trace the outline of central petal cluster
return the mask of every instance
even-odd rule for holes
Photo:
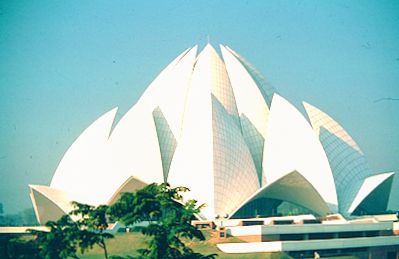
[[[321,215],[338,212],[349,214],[365,203],[369,194],[388,181],[388,189],[381,193],[387,193],[392,174],[384,174],[373,178],[361,151],[349,135],[331,117],[305,102],[305,108],[309,116],[309,121],[291,104],[277,93],[254,68],[230,48],[221,46],[221,58],[209,43],[197,57],[197,46],[186,50],[167,66],[151,84],[139,100],[113,128],[117,108],[103,115],[83,132],[68,150],[57,168],[50,186],[31,186],[31,195],[39,221],[44,222],[69,211],[68,201],[72,199],[93,205],[110,204],[116,200],[121,192],[134,191],[151,182],[168,182],[173,186],[186,186],[192,191],[185,196],[207,205],[200,216],[205,219],[213,219],[218,215],[233,215],[253,216],[254,211],[262,211],[275,203],[259,202],[268,199],[291,202],[307,208]],[[341,153],[334,152],[337,148],[342,149]],[[344,159],[351,155],[351,160]]]

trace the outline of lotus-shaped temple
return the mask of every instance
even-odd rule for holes
[[[371,171],[360,148],[345,130],[330,116],[308,103],[303,103],[306,113],[302,114],[292,104],[277,93],[252,66],[233,50],[221,45],[221,57],[209,43],[198,55],[196,46],[185,51],[169,64],[151,84],[138,101],[119,121],[115,122],[116,108],[102,115],[81,134],[64,155],[52,179],[50,186],[30,185],[32,199],[37,217],[40,223],[56,219],[71,210],[71,200],[93,205],[110,204],[116,201],[122,192],[134,191],[150,183],[168,182],[173,186],[185,186],[191,190],[185,198],[192,198],[207,205],[198,217],[211,220],[218,215],[230,218],[272,214],[283,201],[298,205],[318,215],[340,213],[346,217],[356,214],[381,212],[386,210],[393,179],[393,172],[375,174]]]

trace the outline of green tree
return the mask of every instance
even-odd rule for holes
[[[108,258],[108,254],[105,240],[114,236],[105,232],[108,226],[106,213],[109,206],[102,205],[97,207],[89,205],[73,202],[74,208],[68,215],[62,216],[59,220],[46,222],[46,225],[49,229],[49,231],[39,231],[31,230],[32,233],[36,235],[36,241],[42,258],[54,259],[57,258],[78,258],[77,253],[79,248],[81,253],[83,253],[90,249],[95,245],[99,245],[104,251],[105,258]],[[74,217],[75,221],[71,219]]]
[[[78,238],[80,230],[77,224],[71,219],[69,215],[63,215],[59,220],[55,221],[48,221],[45,225],[49,228],[49,232],[43,231],[31,230],[32,233],[36,235],[36,241],[38,245],[41,257],[47,259],[66,258],[70,257],[75,258],[80,258],[77,256]]]
[[[106,244],[106,239],[113,238],[113,235],[104,231],[108,228],[107,215],[106,213],[109,206],[101,205],[97,207],[81,203],[73,202],[75,209],[69,214],[77,217],[76,223],[78,224],[80,230],[78,234],[78,244],[80,248],[82,253],[90,249],[95,245],[99,246],[103,249],[105,258],[108,258],[108,254]]]
[[[181,238],[205,240],[203,233],[191,225],[191,221],[204,205],[198,206],[196,200],[191,200],[184,202],[181,193],[190,190],[184,187],[171,188],[167,183],[158,184],[153,183],[134,193],[123,193],[121,197],[115,204],[110,207],[110,215],[128,225],[143,221],[148,221],[151,223],[142,229],[143,234],[151,237],[148,248],[138,250],[143,258],[154,258],[158,259],[169,258],[214,258],[215,254],[206,256],[196,253],[184,244]]]
[[[24,259],[37,259],[42,258],[39,253],[39,249],[36,241],[28,237],[12,234],[2,234],[0,237],[0,258]]]

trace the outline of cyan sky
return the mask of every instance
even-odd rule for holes
[[[373,170],[380,171],[399,170],[399,1],[178,1],[0,1],[0,200],[7,214],[30,207],[28,184],[48,184],[63,154],[81,132],[99,116],[114,107],[119,105],[121,115],[134,104],[154,77],[176,56],[185,49],[198,43],[201,48],[207,43],[208,35],[215,48],[220,43],[230,46],[254,65],[284,97],[299,107],[301,100],[306,101],[324,110],[343,125],[364,151]],[[393,204],[398,210],[399,204]]]

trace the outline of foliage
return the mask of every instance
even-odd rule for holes
[[[183,241],[195,239],[204,240],[203,234],[190,224],[195,214],[199,213],[203,205],[198,206],[196,201],[192,200],[183,203],[181,192],[190,191],[184,187],[171,188],[168,184],[151,184],[134,193],[124,193],[118,202],[111,207],[103,205],[97,207],[73,202],[75,208],[69,215],[65,215],[58,220],[46,222],[49,231],[41,231],[31,230],[35,237],[34,241],[18,238],[6,240],[7,256],[13,258],[77,258],[78,249],[82,254],[91,249],[96,245],[102,248],[106,259],[108,256],[106,240],[114,236],[105,232],[108,227],[107,211],[115,218],[122,221],[128,225],[147,220],[150,224],[142,229],[142,233],[150,237],[147,248],[138,250],[141,258],[215,258],[214,254],[207,256],[194,252],[191,248],[186,246]]]
[[[16,259],[14,258],[23,259],[37,259],[41,258],[39,253],[39,249],[35,240],[31,239],[24,238],[20,236],[11,234],[2,234],[0,237],[0,258],[11,258]]]
[[[78,218],[76,222],[80,230],[78,234],[78,244],[80,248],[82,253],[90,249],[95,245],[100,246],[104,252],[105,258],[108,258],[108,254],[105,240],[113,237],[113,235],[105,232],[108,227],[107,217],[106,213],[108,208],[105,204],[97,207],[85,204],[81,204],[76,202],[72,202],[75,208],[69,215],[77,216]]]
[[[91,248],[95,245],[99,245],[104,251],[105,258],[108,258],[105,240],[114,236],[105,232],[108,226],[106,214],[108,207],[104,205],[96,207],[89,205],[73,202],[75,209],[68,215],[64,215],[57,221],[50,221],[45,224],[49,228],[49,232],[31,230],[31,232],[37,236],[36,240],[42,258],[66,258],[70,257],[74,258],[78,258],[77,254],[78,248],[83,253]],[[71,217],[75,217],[76,221],[72,221]]]
[[[37,241],[42,258],[50,259],[57,258],[66,258],[70,257],[74,258],[78,258],[76,254],[77,254],[78,239],[80,229],[76,223],[72,221],[69,215],[64,215],[57,221],[49,221],[45,224],[50,230],[49,232],[32,230],[30,231],[37,236],[36,241]]]
[[[181,193],[190,190],[184,187],[171,188],[168,183],[157,184],[153,183],[134,193],[123,193],[120,199],[114,205],[110,207],[110,213],[112,216],[128,225],[143,221],[148,221],[151,223],[142,229],[142,234],[152,237],[147,248],[138,250],[143,258],[214,258],[215,255],[206,256],[196,253],[191,249],[185,245],[182,239],[195,239],[203,240],[205,239],[201,231],[198,230],[189,223],[194,217],[194,215],[199,213],[203,205],[197,206],[196,200],[191,200],[184,202]]]
[[[110,207],[110,212],[111,216],[123,222],[128,225],[143,221],[152,221],[158,219],[161,215],[161,201],[157,197],[159,190],[159,186],[156,184],[151,184],[139,190],[135,193],[123,193],[118,201],[114,205]]]
[[[37,221],[34,212],[33,208],[28,208],[14,214],[5,214],[0,213],[0,226],[30,226],[37,225]]]

